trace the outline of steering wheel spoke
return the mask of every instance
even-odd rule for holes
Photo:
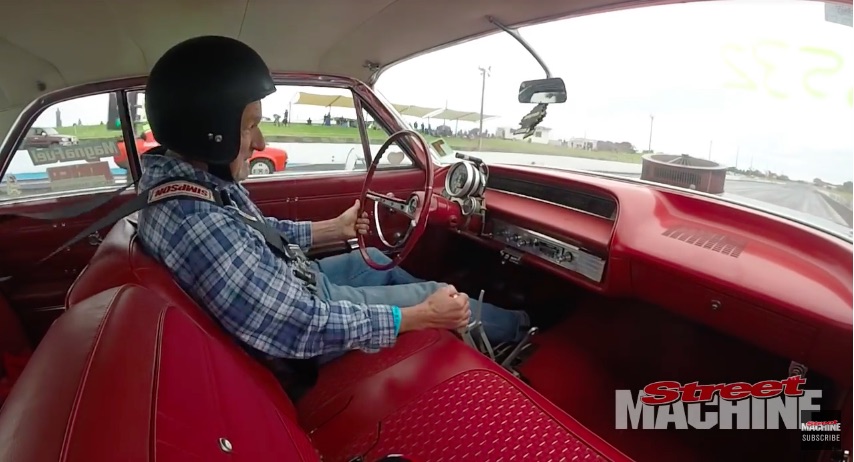
[[[415,213],[417,209],[417,200],[405,200],[391,196],[380,194],[370,190],[368,190],[365,198],[373,200],[375,204],[382,205],[391,211],[401,213],[411,220],[414,220],[416,217]]]

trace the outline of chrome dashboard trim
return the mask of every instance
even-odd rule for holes
[[[560,267],[578,274],[600,284],[603,280],[606,263],[605,259],[588,252],[581,247],[567,243],[542,233],[508,223],[502,220],[492,220],[492,239],[502,243],[513,249],[542,259]]]

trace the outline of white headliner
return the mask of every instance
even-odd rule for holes
[[[199,35],[214,34],[239,38],[257,50],[273,70],[345,75],[371,83],[373,74],[364,64],[368,61],[386,66],[436,48],[498,31],[486,18],[489,14],[507,25],[526,25],[564,17],[620,8],[675,2],[679,0],[0,0],[0,140],[4,137],[12,122],[24,107],[45,93],[77,85],[126,77],[146,76],[153,64],[165,50],[182,40]],[[39,91],[38,82],[43,82],[47,88]],[[851,0],[829,0],[846,3]]]
[[[299,71],[350,76],[369,82],[373,73],[363,65],[367,60],[384,66],[444,45],[496,31],[486,18],[489,14],[508,25],[532,23],[597,10],[655,2],[647,0],[79,0],[2,0],[0,20],[0,135],[1,140],[22,109],[43,94],[71,86],[126,77],[145,76],[162,53],[177,42],[197,35],[214,34],[239,38],[259,51],[273,71]],[[37,82],[43,82],[47,88],[43,91],[38,89]]]

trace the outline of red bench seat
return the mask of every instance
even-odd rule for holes
[[[420,462],[436,460],[621,460],[629,459],[523,383],[446,331],[429,330],[402,335],[396,346],[372,355],[354,351],[321,368],[318,384],[294,408],[271,373],[247,355],[173,280],[167,270],[141,251],[133,224],[124,219],[110,231],[93,259],[68,293],[68,311],[42,344],[0,418],[0,449],[0,461],[55,460],[35,456],[66,451],[78,444],[86,458],[64,460],[216,460],[224,454],[216,440],[211,447],[209,438],[227,438],[233,445],[233,460],[311,460],[304,449],[309,440],[326,461],[346,461],[361,454],[368,462],[388,453],[404,453]],[[105,436],[101,441],[113,441],[115,448],[88,447],[95,434],[111,435],[122,427],[121,436]],[[51,445],[25,444],[28,438],[50,438]],[[245,449],[246,459],[236,454],[248,444],[270,447]],[[129,457],[145,446],[150,457]],[[126,401],[147,402],[148,414],[141,408]],[[88,360],[69,361],[67,355],[88,356]],[[93,335],[91,323],[102,325],[99,336]],[[52,397],[45,404],[34,402],[46,394]],[[50,432],[34,430],[40,426],[57,427]],[[13,442],[14,435],[27,435],[23,442]],[[104,453],[104,459],[88,455]]]

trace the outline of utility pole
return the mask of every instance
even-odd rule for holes
[[[710,140],[709,150],[708,155],[708,160],[711,160],[712,150],[712,148],[713,140]]]
[[[651,147],[653,128],[654,117],[651,113],[650,116],[650,120],[649,139],[648,150],[651,154],[652,150]]]
[[[485,68],[481,66],[478,68],[482,75],[482,89],[481,98],[480,113],[479,130],[478,151],[482,151],[483,129],[484,103],[485,97],[485,87],[486,79],[489,74],[491,70],[491,66]]]
[[[740,147],[737,147],[737,150],[735,162],[735,168],[737,171],[738,167],[738,162],[740,150]]]

